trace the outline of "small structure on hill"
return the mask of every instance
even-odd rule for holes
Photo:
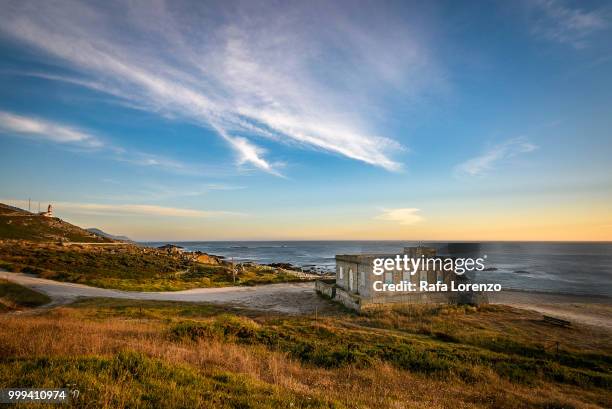
[[[46,212],[42,212],[38,213],[38,215],[46,217],[53,217],[53,209],[51,204],[49,204]]]

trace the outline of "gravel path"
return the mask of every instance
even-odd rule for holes
[[[165,292],[132,292],[92,287],[84,285],[44,279],[25,274],[4,272],[0,271],[0,277],[46,294],[53,299],[53,305],[68,303],[80,297],[96,297],[147,300],[192,302],[204,302],[235,305],[253,309],[292,314],[310,314],[316,311],[323,312],[334,309],[333,304],[315,295],[314,282],[260,285],[249,287],[241,286],[214,288],[200,288],[181,291]],[[490,294],[491,303],[508,305],[517,308],[530,310],[580,323],[606,328],[612,331],[612,299],[604,297],[582,296],[516,291],[502,291],[504,292]]]
[[[92,287],[79,284],[49,280],[26,274],[4,272],[0,272],[0,278],[5,279],[43,293],[52,298],[55,304],[68,303],[80,297],[96,297],[147,300],[195,302],[204,302],[237,305],[253,309],[266,310],[292,314],[314,313],[315,310],[322,311],[330,308],[330,303],[316,295],[313,282],[272,284],[256,286],[242,286],[211,288],[200,288],[180,291],[164,292],[132,292]]]

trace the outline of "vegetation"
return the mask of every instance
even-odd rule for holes
[[[232,285],[250,285],[297,281],[302,280],[293,271],[251,264],[238,265],[235,271],[228,263],[219,263],[215,257],[204,257],[205,263],[199,262],[191,257],[158,249],[145,248],[129,243],[124,243],[100,236],[58,219],[40,216],[0,203],[0,268],[8,271],[30,273],[45,278],[129,291],[172,291],[203,287],[216,287]],[[67,245],[63,242],[73,242],[78,243]]]
[[[4,387],[66,387],[79,389],[80,397],[70,403],[71,407],[144,408],[220,407],[237,408],[359,408],[418,407],[563,408],[612,407],[612,348],[609,331],[580,325],[562,329],[545,323],[536,313],[499,306],[411,306],[360,315],[340,307],[331,307],[312,316],[291,316],[195,303],[89,299],[66,306],[42,310],[34,314],[0,314],[0,384]],[[53,279],[127,290],[170,290],[238,284],[249,285],[300,279],[284,269],[246,264],[234,270],[226,263],[207,257],[204,264],[191,257],[128,244],[64,246],[48,240],[50,236],[85,242],[63,228],[61,236],[44,229],[45,218],[11,214],[14,210],[5,207],[0,224],[0,269],[29,273]],[[0,312],[42,305],[50,301],[46,296],[8,282],[0,281]]]
[[[289,271],[260,265],[238,265],[235,277],[231,266],[227,264],[205,264],[194,261],[185,256],[169,254],[162,250],[139,247],[131,244],[107,246],[76,245],[66,246],[50,243],[34,243],[23,241],[0,241],[0,268],[8,271],[35,274],[44,278],[90,285],[105,288],[112,288],[130,291],[171,291],[202,287],[216,287],[232,285],[251,285],[295,281],[300,281],[299,277]]]
[[[531,407],[549,408],[610,407],[612,400],[611,388],[612,350],[608,332],[590,327],[560,328],[543,323],[537,314],[499,306],[481,307],[424,306],[359,315],[339,309],[317,316],[281,316],[201,304],[167,302],[89,299],[39,315],[7,319],[0,317],[0,325],[7,330],[0,332],[0,384],[10,386],[61,386],[73,382],[81,392],[79,407],[292,407],[379,408],[411,406],[420,407],[483,407],[506,408]],[[559,352],[554,341],[560,341]]]
[[[50,302],[52,300],[45,295],[22,286],[2,279],[0,279],[0,312],[4,312],[26,308],[31,308],[41,306]]]
[[[304,363],[326,368],[332,368],[349,365],[361,368],[371,367],[375,361],[381,361],[402,369],[445,377],[452,375],[474,382],[487,381],[482,369],[486,368],[511,381],[529,384],[541,379],[583,386],[612,387],[612,356],[590,352],[547,351],[545,345],[515,339],[498,333],[495,338],[476,336],[462,337],[459,331],[443,332],[393,331],[381,323],[386,322],[375,317],[372,321],[384,331],[373,329],[364,332],[363,325],[351,326],[332,320],[313,327],[310,319],[286,319],[273,321],[260,325],[255,321],[230,315],[219,315],[213,320],[202,322],[181,322],[170,329],[171,338],[196,340],[202,338],[264,346],[271,349],[287,353]],[[402,319],[402,311],[396,313],[398,321]]]
[[[134,351],[122,351],[110,357],[44,358],[25,360],[9,360],[0,367],[0,378],[6,381],[3,385],[10,387],[33,387],[65,385],[65,379],[72,379],[83,394],[78,399],[72,402],[75,407],[123,408],[128,407],[163,408],[266,408],[289,407],[307,408],[312,407],[327,407],[324,402],[311,400],[303,395],[269,385],[239,374],[235,374],[223,371],[201,371],[191,366],[183,364],[170,364],[160,359],[153,359]]]
[[[57,218],[42,217],[20,209],[5,205],[0,203],[0,238],[5,239],[14,239],[27,240],[37,242],[61,241],[82,242],[113,242],[113,240],[101,237]]]

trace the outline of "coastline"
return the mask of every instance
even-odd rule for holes
[[[380,241],[364,240],[294,240],[280,241],[169,241],[192,251],[199,250],[206,253],[218,255],[240,262],[249,261],[262,264],[277,263],[289,263],[306,272],[335,272],[335,256],[339,254],[376,254],[401,252],[405,246],[431,245],[442,254],[475,257],[487,256],[486,271],[478,273],[477,280],[484,283],[500,283],[503,289],[511,289],[587,295],[596,294],[612,297],[612,272],[609,268],[612,264],[612,244],[607,242],[541,242],[519,241],[514,242],[484,241],[466,243],[442,241],[436,242],[424,242],[385,240]],[[167,242],[150,242],[138,244],[153,246],[162,244]]]

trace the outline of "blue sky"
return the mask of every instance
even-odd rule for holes
[[[612,120],[612,6],[606,2],[538,1],[514,2],[436,2],[428,5],[404,2],[182,2],[3,2],[0,18],[0,143],[0,200],[23,206],[25,199],[55,204],[57,215],[85,227],[94,226],[142,240],[261,239],[612,240],[611,186]]]

